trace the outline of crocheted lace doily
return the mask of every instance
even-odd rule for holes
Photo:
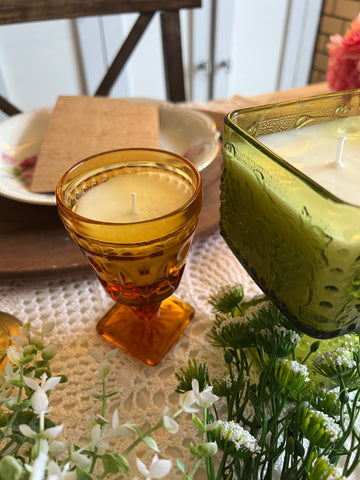
[[[51,417],[60,423],[65,423],[62,439],[84,444],[89,437],[89,428],[85,420],[86,415],[94,415],[100,411],[100,405],[87,394],[89,390],[102,390],[97,373],[97,365],[87,351],[91,348],[103,347],[105,352],[115,347],[102,339],[95,331],[96,324],[113,303],[90,270],[88,274],[46,278],[18,279],[0,283],[1,310],[16,315],[23,323],[28,321],[40,328],[41,322],[56,321],[56,327],[50,338],[58,347],[58,354],[52,362],[54,375],[67,374],[69,382],[58,386],[52,391],[50,402],[52,408]],[[211,374],[215,373],[223,363],[219,353],[207,342],[207,334],[213,318],[209,301],[210,295],[216,293],[220,286],[241,281],[249,297],[260,292],[243,270],[218,233],[211,236],[194,242],[189,253],[184,274],[176,295],[196,308],[196,314],[178,341],[158,366],[149,366],[120,350],[112,360],[112,369],[108,380],[109,391],[121,388],[122,392],[109,403],[109,419],[114,408],[119,408],[120,423],[130,422],[140,424],[144,429],[155,424],[161,419],[164,406],[169,406],[172,412],[179,407],[179,395],[173,392],[177,385],[175,374],[190,359],[207,360]],[[189,414],[180,420],[181,430],[174,436],[161,429],[154,437],[159,445],[161,456],[174,459],[183,458],[188,465],[193,464],[188,447],[191,440],[196,444],[191,418]],[[148,459],[153,453],[145,446],[137,449],[137,455]],[[182,478],[174,465],[171,478]],[[122,439],[116,449],[121,452],[124,444]],[[202,471],[196,478],[206,478]]]
[[[51,418],[65,425],[60,438],[69,443],[74,442],[84,445],[89,437],[90,428],[85,420],[87,415],[94,416],[100,412],[101,405],[88,394],[89,390],[102,390],[96,364],[88,352],[89,349],[102,347],[105,353],[115,347],[104,340],[94,331],[96,324],[112,303],[91,271],[87,274],[46,278],[19,279],[0,282],[1,310],[15,315],[23,322],[29,322],[39,328],[43,322],[56,321],[56,327],[49,339],[58,346],[58,354],[52,362],[53,375],[67,374],[69,382],[59,385],[51,392],[50,403],[52,407]],[[195,316],[171,350],[157,366],[149,366],[120,350],[111,361],[112,367],[108,380],[109,391],[122,389],[121,393],[109,401],[109,412],[106,417],[110,420],[114,407],[118,408],[121,423],[131,422],[141,425],[144,431],[161,420],[163,408],[168,405],[173,412],[179,407],[179,395],[174,392],[177,385],[175,374],[189,359],[206,360],[211,375],[222,372],[224,365],[221,352],[210,345],[206,338],[213,319],[209,298],[223,285],[239,282],[244,286],[246,296],[250,298],[261,293],[232,254],[218,232],[194,242],[189,253],[184,274],[176,295],[196,308]],[[174,464],[178,458],[182,458],[187,466],[193,465],[194,460],[189,451],[190,441],[196,444],[199,433],[194,429],[190,414],[180,417],[180,430],[175,436],[161,429],[153,435],[158,444],[161,457],[172,459]],[[131,466],[131,479],[138,474],[134,465],[135,454],[148,462],[154,453],[141,444],[129,458]],[[128,439],[116,439],[113,450],[121,453],[128,443]],[[169,477],[175,480],[182,478],[175,464]],[[207,479],[204,471],[200,470],[196,476],[197,480]]]

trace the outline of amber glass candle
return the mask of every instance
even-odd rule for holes
[[[202,201],[202,186],[200,174],[190,162],[180,156],[164,151],[148,149],[129,149],[103,153],[82,161],[67,171],[60,181],[57,190],[58,211],[69,233],[82,250],[108,294],[117,302],[114,307],[97,325],[98,332],[105,338],[150,364],[158,363],[188,324],[193,314],[193,308],[172,295],[179,285],[200,212]]]

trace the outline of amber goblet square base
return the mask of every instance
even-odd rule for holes
[[[155,149],[127,149],[103,153],[89,158],[70,168],[62,177],[57,188],[57,203],[60,217],[73,239],[80,247],[98,276],[100,282],[116,304],[97,325],[97,331],[106,339],[151,365],[157,364],[169,350],[191,320],[194,312],[193,308],[172,295],[179,285],[202,205],[202,184],[199,172],[189,161],[175,154]],[[183,203],[177,208],[165,214],[138,221],[102,221],[81,216],[76,210],[79,201],[88,191],[118,175],[127,175],[131,182],[131,176],[144,172],[149,173],[155,181],[157,174],[169,177],[169,188],[173,189],[173,181],[179,183],[186,193]]]

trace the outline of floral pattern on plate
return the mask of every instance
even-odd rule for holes
[[[39,151],[49,123],[53,107],[47,107],[16,115],[0,123],[0,195],[23,202],[47,205],[56,205],[55,195],[51,193],[47,194],[30,192],[29,187]],[[216,125],[210,117],[203,113],[165,102],[142,98],[132,100],[144,102],[152,102],[158,104],[160,125],[159,147],[173,152],[188,158],[201,171],[215,159],[220,147],[219,134],[216,129]]]
[[[42,108],[26,113],[15,115],[0,123],[0,195],[4,196],[11,199],[28,203],[48,205],[56,205],[55,194],[32,193],[28,188],[30,184],[37,158],[50,118],[52,109],[50,108]]]

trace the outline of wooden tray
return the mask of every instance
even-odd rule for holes
[[[0,263],[0,278],[7,279],[17,277],[39,276],[44,275],[85,271],[90,269],[78,246],[74,243],[65,229],[58,215],[56,207],[30,204],[14,201],[0,196],[0,246],[1,250]],[[221,154],[216,159],[203,173],[204,191],[204,202],[196,235],[198,237],[209,234],[217,228],[219,219],[219,182],[221,166]]]
[[[56,274],[68,272],[76,272],[90,269],[80,250],[73,242],[65,230],[59,218],[55,207],[31,205],[13,201],[0,196],[0,246],[1,250],[0,265],[0,278],[5,278]],[[220,153],[215,161],[205,169],[202,175],[204,186],[204,202],[196,234],[196,238],[205,236],[218,229],[219,217],[220,193],[219,189],[222,157]],[[295,89],[256,96],[248,98],[249,104],[263,104],[305,97],[329,92],[328,85],[324,82]],[[212,116],[220,132],[223,128],[224,114],[206,110],[205,113]]]

